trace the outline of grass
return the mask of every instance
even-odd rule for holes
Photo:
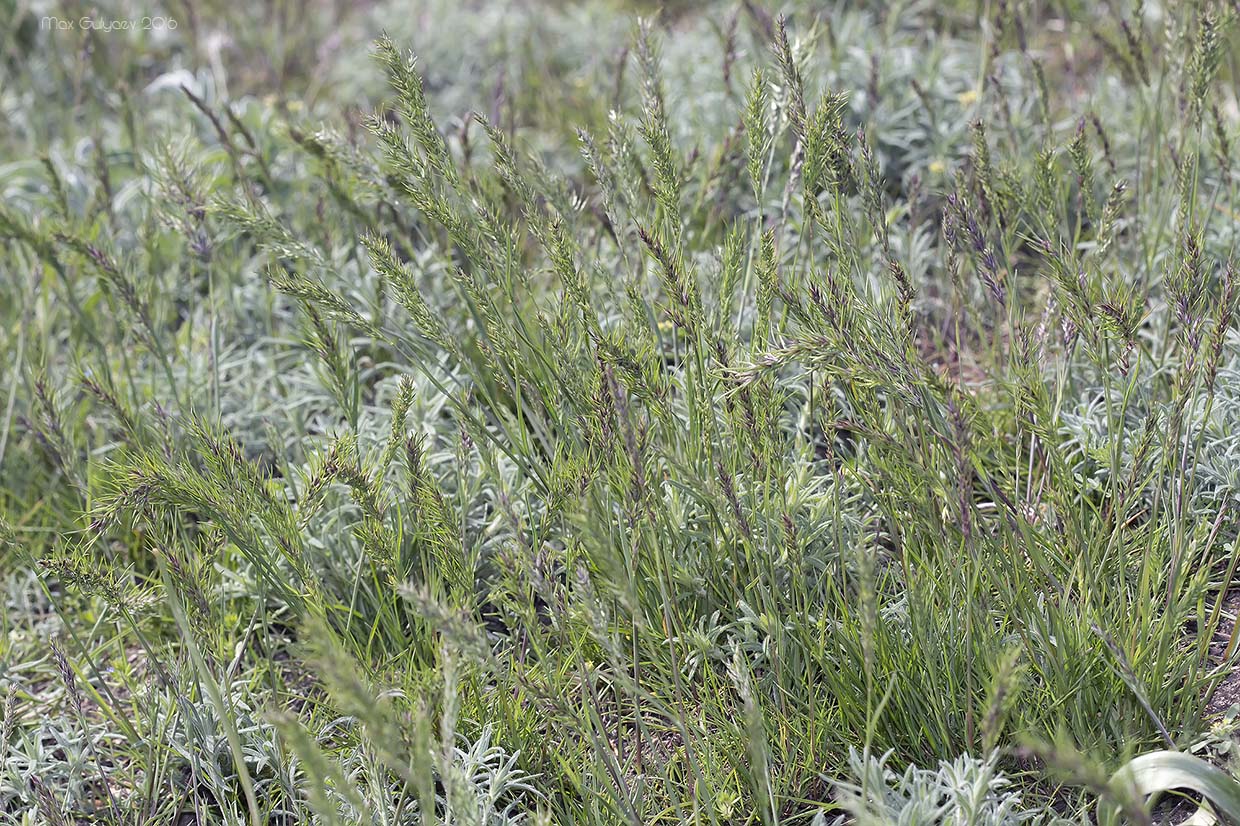
[[[1229,754],[1232,724],[1206,711],[1235,666],[1237,341],[1234,9],[1220,3],[1101,10],[1090,4],[911,4],[850,8],[745,3],[648,10],[603,3],[537,6],[432,2],[412,20],[392,7],[273,5],[235,20],[212,4],[167,10],[175,30],[50,31],[20,2],[6,31],[0,265],[0,453],[4,580],[0,821],[21,824],[824,823],[1088,821],[1100,794],[1136,821],[1149,816],[1107,778],[1131,757],[1157,749]],[[124,20],[150,11],[121,5],[62,14]]]

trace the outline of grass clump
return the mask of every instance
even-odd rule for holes
[[[313,80],[290,50],[276,69],[229,76],[209,22],[153,42],[127,34],[161,69],[127,60],[126,40],[88,37],[102,71],[69,86],[74,57],[10,35],[6,53],[32,56],[3,105],[17,116],[0,217],[9,391],[0,439],[6,580],[2,816],[15,823],[773,823],[1082,821],[1124,757],[1198,744],[1234,667],[1236,284],[1231,9],[1207,4],[1133,12],[1097,27],[1076,7],[782,9],[744,3],[642,18],[604,4],[500,14],[484,3],[416,34],[380,34],[367,12],[324,8],[270,36],[281,45],[333,40],[336,58]],[[229,47],[242,67],[251,40]]]

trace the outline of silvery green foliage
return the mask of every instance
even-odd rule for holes
[[[454,747],[454,759],[451,769],[456,781],[465,783],[460,795],[449,794],[445,802],[444,824],[476,824],[480,826],[501,826],[505,824],[519,824],[525,820],[528,805],[537,792],[531,784],[532,777],[517,767],[519,754],[506,752],[502,747],[492,742],[493,728],[487,724],[473,743],[461,738],[461,745]]]
[[[1021,824],[1065,824],[1072,823],[1046,810],[1026,808],[1019,793],[1011,790],[1011,781],[998,770],[995,753],[984,759],[963,755],[952,761],[941,761],[935,770],[910,766],[899,775],[886,764],[891,754],[878,757],[850,750],[850,770],[855,782],[837,782],[836,787],[840,802],[856,826],[1017,826]]]
[[[1098,384],[1089,383],[1079,391],[1073,405],[1062,412],[1060,431],[1063,452],[1084,484],[1095,490],[1104,490],[1109,475],[1108,446],[1116,438],[1123,444],[1120,468],[1125,475],[1133,472],[1133,459],[1142,452],[1140,444],[1148,426],[1156,432],[1167,427],[1175,405],[1170,401],[1153,398],[1149,388],[1158,380],[1157,371],[1148,364],[1141,364],[1137,391],[1124,411],[1123,427],[1112,430],[1107,421],[1107,391]],[[1227,337],[1212,399],[1203,392],[1189,402],[1184,417],[1191,426],[1185,438],[1190,442],[1195,456],[1195,488],[1191,506],[1203,518],[1212,520],[1225,503],[1235,504],[1240,493],[1240,435],[1234,425],[1240,415],[1240,351],[1234,331]],[[1156,439],[1145,446],[1145,461],[1152,463],[1162,459],[1162,450]],[[1112,408],[1123,409],[1124,389],[1113,387],[1110,393]],[[1146,498],[1152,498],[1156,489],[1146,490]]]
[[[517,768],[520,753],[510,753],[494,742],[494,728],[486,724],[473,740],[459,733],[449,761],[437,752],[433,752],[437,778],[436,802],[438,809],[436,822],[449,826],[515,826],[527,822],[539,794],[532,784],[537,778]],[[339,822],[360,825],[373,823],[375,815],[393,811],[393,801],[399,800],[408,790],[403,782],[387,779],[375,781],[386,774],[378,768],[370,749],[364,746],[351,750],[341,761],[342,774],[355,784],[366,809],[360,812],[340,790],[328,790],[333,802],[338,808]],[[416,805],[409,805],[400,819],[388,822],[402,826],[419,826],[425,821]],[[336,723],[349,724],[349,718],[343,718],[326,727],[331,730]],[[325,813],[316,811],[322,819]],[[328,734],[326,728],[320,738]]]
[[[1229,336],[1231,359],[1220,368],[1211,416],[1202,425],[1201,449],[1198,455],[1199,475],[1202,485],[1214,490],[1218,503],[1229,499],[1234,506],[1240,496],[1240,432],[1234,424],[1240,420],[1240,350],[1237,346],[1235,333]]]
[[[57,788],[66,800],[79,800],[88,795],[92,785],[97,784],[98,773],[94,766],[91,751],[92,743],[107,736],[100,726],[84,734],[67,719],[48,718],[27,730],[14,730],[9,733],[3,763],[0,767],[0,811],[11,812],[33,807],[32,782],[40,782],[51,788]]]

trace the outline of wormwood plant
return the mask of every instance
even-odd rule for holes
[[[63,633],[51,656],[54,700],[14,676],[5,719],[3,805],[47,821],[258,823],[821,823],[837,807],[868,823],[954,810],[953,822],[1025,822],[1057,791],[1055,742],[1103,761],[1194,742],[1208,702],[1236,660],[1234,618],[1225,597],[1236,568],[1232,437],[1237,299],[1228,50],[1233,12],[1207,3],[1166,10],[1157,26],[1138,9],[1090,40],[1104,61],[1087,99],[1060,95],[1051,45],[1034,36],[1049,11],[1003,4],[962,44],[928,7],[886,16],[782,16],[742,3],[715,33],[724,50],[707,117],[667,77],[684,73],[659,54],[703,48],[639,22],[607,82],[610,110],[583,105],[574,143],[540,101],[445,123],[427,66],[384,35],[374,46],[389,98],[346,139],[342,120],[283,119],[186,86],[202,136],[151,144],[129,175],[142,207],[117,197],[109,178],[82,193],[49,155],[37,208],[0,207],[6,267],[37,274],[4,290],[27,301],[4,441],[34,469],[5,486],[6,535],[18,567],[11,636],[38,637],[38,616],[58,615]],[[1057,795],[1065,812],[1098,787],[1082,770]],[[901,792],[888,789],[884,765],[943,767],[937,774],[909,768]],[[66,724],[16,725],[43,706],[65,709]],[[850,37],[872,29],[881,40],[863,61],[848,51]],[[921,58],[943,67],[942,88],[917,72]],[[1019,800],[997,772],[1028,782]]]
[[[1047,812],[1022,806],[1020,795],[1009,788],[1011,781],[997,772],[994,760],[979,760],[963,757],[952,762],[942,761],[936,771],[910,767],[900,777],[886,767],[884,759],[866,758],[854,752],[850,756],[850,767],[860,784],[842,784],[841,804],[859,824],[921,823],[1013,824],[1030,822],[1055,821]]]

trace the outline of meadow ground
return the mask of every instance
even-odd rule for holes
[[[1158,793],[1192,787],[1221,817],[1240,818],[1236,780],[1240,408],[1238,8],[1233,2],[678,2],[446,0],[230,4],[0,0],[0,626],[0,824],[299,824],[981,824],[1135,822],[1189,815],[1197,806]]]

